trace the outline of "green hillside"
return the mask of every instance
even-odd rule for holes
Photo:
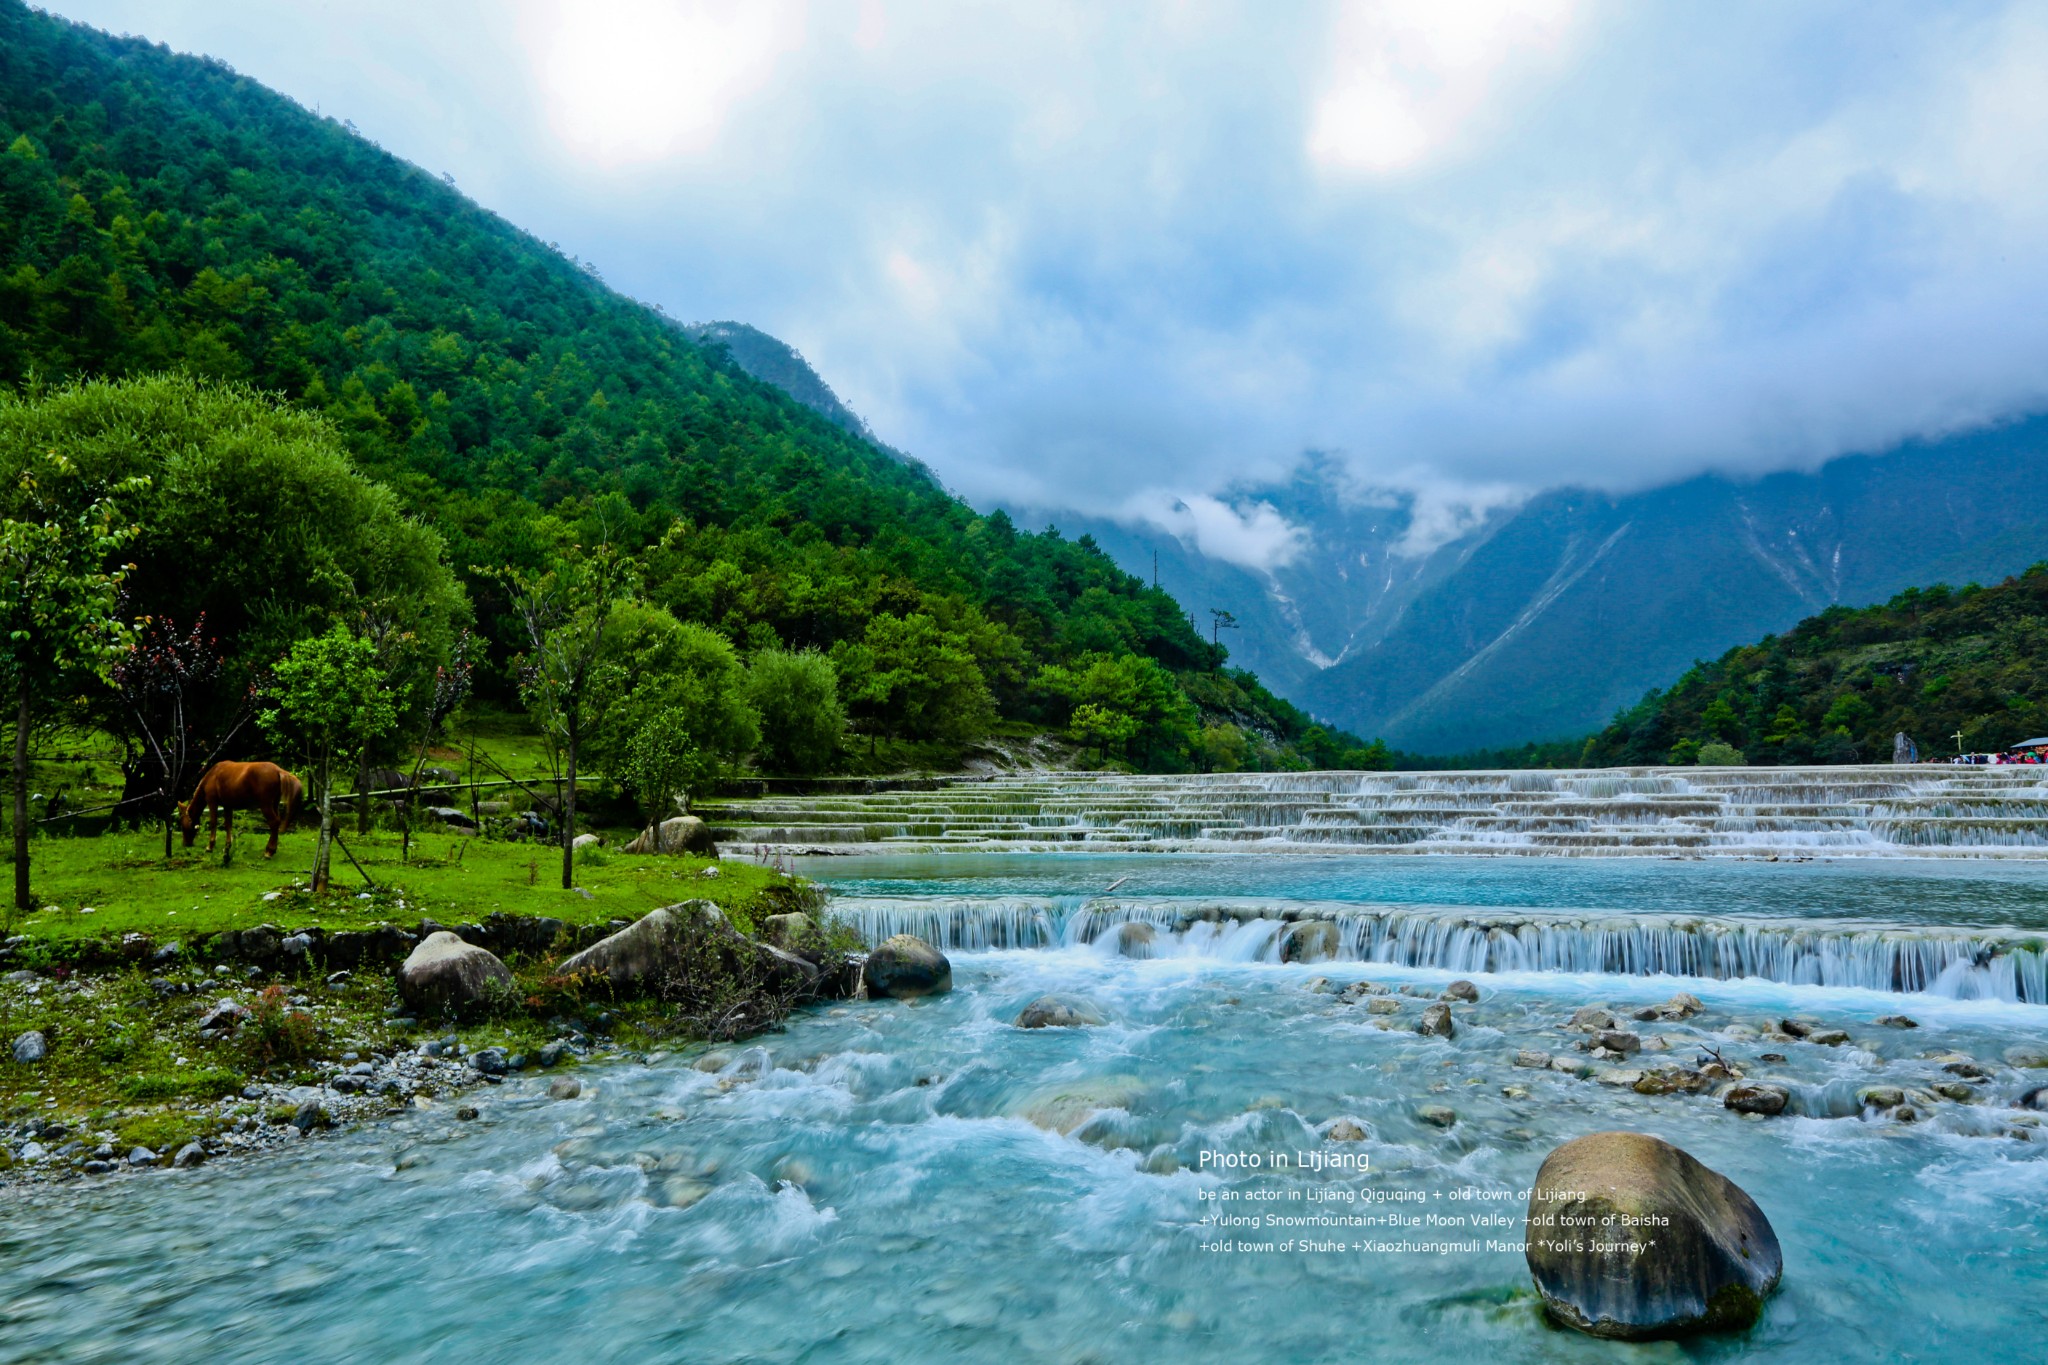
[[[1753,764],[1890,762],[1896,732],[1915,740],[1923,757],[1954,753],[1959,732],[1965,751],[1992,751],[2048,733],[2048,565],[2038,565],[1994,587],[1909,589],[1881,605],[1861,609],[1831,608],[1785,632],[1694,666],[1667,691],[1653,691],[1586,743],[1583,761],[1594,766],[1693,762],[1701,745],[1718,742],[1735,748]]]
[[[518,636],[492,568],[542,569],[573,547],[608,543],[635,558],[641,598],[726,636],[744,657],[775,648],[829,654],[857,735],[958,745],[997,721],[1073,730],[1103,756],[1151,768],[1331,765],[1375,760],[1353,737],[1324,732],[1210,647],[1169,597],[1119,569],[1093,545],[976,514],[920,469],[743,372],[722,345],[700,346],[675,322],[611,291],[587,268],[464,199],[450,186],[220,64],[85,28],[0,0],[0,385],[22,392],[66,379],[170,372],[258,389],[329,423],[360,468],[441,537],[490,648],[478,682],[485,695],[511,700]],[[927,682],[935,658],[958,686],[935,706],[899,693]]]

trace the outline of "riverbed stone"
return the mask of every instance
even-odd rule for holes
[[[1849,1041],[1850,1035],[1844,1030],[1815,1030],[1808,1035],[1807,1041],[1824,1046],[1841,1046]]]
[[[952,986],[950,962],[943,954],[922,939],[906,934],[898,934],[887,939],[869,954],[862,974],[870,997],[910,998],[947,992]]]
[[[48,1045],[44,1033],[39,1030],[28,1030],[16,1036],[12,1043],[11,1055],[14,1062],[23,1065],[32,1065],[44,1061],[48,1054]]]
[[[207,1158],[207,1154],[203,1146],[196,1141],[187,1143],[177,1151],[172,1164],[176,1169],[192,1169],[204,1163]]]
[[[548,1093],[551,1099],[560,1101],[573,1100],[580,1096],[582,1089],[580,1081],[572,1076],[563,1076],[553,1080],[550,1084]]]
[[[1023,1029],[1097,1027],[1107,1021],[1092,1003],[1072,996],[1046,995],[1032,1001],[1023,1008],[1016,1021],[1016,1026]]]
[[[1860,1089],[1857,1095],[1858,1102],[1867,1107],[1882,1109],[1893,1109],[1905,1103],[1906,1097],[1902,1088],[1889,1086],[1873,1086]]]
[[[469,1058],[471,1067],[482,1076],[503,1076],[510,1070],[507,1055],[503,1049],[495,1047],[487,1047],[476,1052]]]
[[[1402,1005],[1398,1000],[1389,996],[1370,999],[1367,1004],[1368,1013],[1376,1015],[1390,1015],[1400,1012]]]
[[[1438,1002],[1425,1009],[1416,1030],[1426,1036],[1436,1036],[1448,1039],[1455,1035],[1455,1027],[1450,1006]]]
[[[1637,1021],[1677,1021],[1687,1019],[1703,1011],[1704,1005],[1697,997],[1687,992],[1679,992],[1662,1004],[1646,1007],[1635,1012],[1633,1016]]]
[[[1517,1051],[1513,1064],[1517,1067],[1536,1069],[1548,1069],[1552,1061],[1551,1053],[1538,1049],[1522,1049]]]
[[[1600,1005],[1588,1005],[1575,1010],[1565,1027],[1573,1031],[1588,1032],[1597,1032],[1617,1029],[1619,1022],[1607,1007]]]
[[[1632,1055],[1642,1050],[1642,1040],[1638,1034],[1617,1030],[1604,1030],[1594,1034],[1592,1040],[1594,1047],[1604,1049],[1619,1056]]]
[[[1737,1113],[1775,1116],[1784,1112],[1790,1100],[1790,1093],[1785,1087],[1772,1085],[1741,1085],[1730,1088],[1723,1096],[1724,1107]]]
[[[2039,1111],[2048,1111],[2048,1087],[2037,1087],[2022,1094],[2017,1101],[2017,1107]]]
[[[1642,1340],[1746,1329],[1755,1323],[1782,1276],[1782,1253],[1770,1222],[1746,1192],[1681,1149],[1644,1133],[1602,1132],[1575,1139],[1554,1150],[1539,1170],[1528,1205],[1527,1263],[1551,1319],[1596,1337]]]
[[[1480,993],[1475,983],[1462,979],[1454,981],[1444,988],[1440,998],[1447,1000],[1455,1000],[1476,1003],[1480,1000]]]
[[[2023,1069],[2033,1069],[2048,1068],[2048,1051],[2032,1046],[2019,1045],[2007,1049],[2003,1055],[2008,1065]]]
[[[1892,1014],[1879,1017],[1875,1022],[1880,1026],[1904,1029],[1913,1029],[1919,1027],[1918,1022],[1909,1016],[1901,1014]]]
[[[513,977],[502,961],[488,950],[467,942],[453,932],[441,930],[429,934],[409,954],[399,972],[399,989],[407,1004],[421,1010],[460,1008],[482,1003],[513,987]]]
[[[1341,1142],[1348,1143],[1365,1141],[1368,1136],[1364,1128],[1351,1119],[1339,1119],[1330,1125],[1323,1135],[1326,1142]]]
[[[138,1168],[156,1164],[159,1159],[158,1154],[146,1146],[138,1145],[129,1150],[125,1159],[130,1168]]]
[[[1282,938],[1280,954],[1282,962],[1297,963],[1308,963],[1328,960],[1336,956],[1340,943],[1339,927],[1330,920],[1308,920],[1289,925]]]
[[[1423,1123],[1442,1129],[1449,1129],[1457,1123],[1458,1117],[1454,1109],[1441,1105],[1422,1105],[1415,1110],[1416,1116]]]
[[[1156,927],[1146,922],[1129,922],[1118,926],[1113,936],[1115,951],[1122,957],[1140,960],[1153,957],[1157,935]]]

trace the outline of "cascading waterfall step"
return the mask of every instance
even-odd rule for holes
[[[2048,857],[2048,769],[1918,765],[1844,768],[1160,775],[1105,773],[1030,774],[929,780],[866,791],[771,795],[706,802],[699,810],[724,842],[765,852],[815,846],[937,851],[1106,849],[1167,852],[1240,851],[1246,846],[1336,853],[1417,855],[1435,852],[1651,857],[1788,856]]]
[[[1237,961],[1337,961],[1438,969],[1462,973],[1542,972],[1764,981],[2048,1005],[2048,936],[2008,930],[1665,914],[1491,910],[1435,906],[1383,906],[1220,897],[917,897],[843,896],[833,900],[830,911],[871,945],[907,932],[950,952],[1095,947],[1119,956],[1218,958]],[[1310,954],[1290,948],[1300,925],[1332,925]],[[1151,932],[1134,942],[1123,931],[1132,924]]]

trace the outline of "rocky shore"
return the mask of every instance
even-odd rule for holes
[[[42,971],[18,967],[0,977],[0,1018],[34,1023],[0,1039],[8,1102],[0,1111],[0,1187],[133,1175],[300,1144],[330,1129],[447,1104],[469,1118],[462,1094],[531,1069],[553,1070],[697,1035],[731,1038],[771,1026],[794,1004],[851,994],[858,984],[860,960],[840,950],[828,926],[803,913],[770,916],[761,942],[742,934],[708,901],[691,901],[604,926],[505,916],[449,928],[430,921],[345,934],[270,926],[161,946],[138,934],[81,948],[67,964]],[[705,1002],[716,1012],[717,1029],[703,1029]],[[572,1095],[578,1083],[566,1077],[554,1088]]]

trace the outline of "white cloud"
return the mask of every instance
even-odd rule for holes
[[[1234,505],[1204,494],[1177,495],[1150,489],[1127,502],[1120,520],[1148,523],[1168,532],[1204,556],[1256,571],[1270,571],[1291,565],[1307,547],[1308,535],[1266,502],[1240,502]]]
[[[533,63],[534,79],[554,131],[567,147],[609,166],[641,164],[702,154],[717,140],[734,109],[771,78],[778,58],[803,44],[805,14],[800,6],[780,0],[694,0],[683,5],[656,0],[551,0],[526,6],[517,13],[517,25]]]
[[[1231,562],[1272,563],[1291,551],[1287,529],[1222,491],[1285,472],[1303,449],[1347,450],[1358,484],[1416,494],[1412,546],[1425,546],[1521,491],[1573,481],[1626,489],[1715,469],[1764,472],[2048,407],[2048,19],[2032,5],[1919,6],[1890,0],[1743,7],[1480,3],[1273,7],[1239,3],[729,6],[501,9],[472,0],[288,11],[249,0],[56,0],[64,12],[211,52],[364,129],[677,317],[746,319],[798,346],[876,430],[972,498],[1098,512],[1135,507]]]

